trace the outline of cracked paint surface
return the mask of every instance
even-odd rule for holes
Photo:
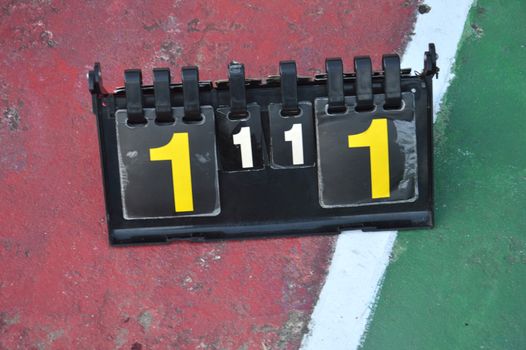
[[[201,79],[225,79],[227,63],[233,59],[245,63],[248,77],[258,77],[277,73],[279,60],[296,59],[300,74],[314,75],[323,69],[325,57],[343,56],[347,70],[352,70],[352,56],[369,53],[378,69],[382,53],[401,51],[408,37],[418,5],[416,1],[322,1],[302,2],[256,1],[252,2],[228,1],[207,2],[157,1],[153,7],[141,1],[0,1],[0,205],[0,349],[165,349],[293,349],[298,347],[324,279],[333,248],[334,237],[313,237],[192,244],[186,243],[147,247],[111,248],[107,242],[95,118],[91,113],[91,102],[86,83],[86,73],[95,61],[101,61],[106,88],[122,85],[123,69],[142,68],[145,83],[151,83],[151,68],[167,66],[171,68],[174,82],[180,79],[179,67],[188,64],[199,64]]]

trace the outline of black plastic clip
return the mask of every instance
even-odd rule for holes
[[[89,71],[88,75],[88,79],[89,91],[93,94],[98,95],[96,96],[104,95],[108,94],[108,93],[103,86],[102,76],[100,63],[96,62],[94,65],[94,69]]]
[[[153,71],[154,85],[155,107],[156,117],[156,121],[160,123],[170,123],[174,121],[172,114],[171,106],[170,87],[171,82],[170,71],[168,68],[155,68]]]
[[[344,94],[344,90],[343,63],[341,58],[328,58],[325,62],[327,77],[328,108],[328,113],[338,113],[345,112],[346,108]]]
[[[101,98],[109,94],[108,93],[103,85],[101,69],[100,62],[95,62],[93,70],[89,71],[87,76],[88,80],[88,87],[90,92],[92,96],[92,112],[98,115],[98,108],[101,108],[102,106]]]
[[[202,120],[200,108],[199,91],[199,77],[198,68],[195,66],[187,66],[182,68],[182,81],[183,89],[184,111],[184,116],[183,120],[190,122],[197,122]]]
[[[281,90],[282,100],[282,108],[281,115],[286,116],[298,115],[300,112],[298,105],[297,82],[297,70],[295,61],[281,61],[279,65],[280,75]]]
[[[372,78],[372,65],[371,60],[369,56],[360,56],[354,58],[354,66],[356,74],[356,110],[360,111],[371,110],[374,106],[373,101]]]
[[[437,67],[437,63],[438,55],[436,52],[435,46],[433,43],[429,43],[428,48],[429,46],[429,50],[425,52],[424,59],[424,69],[422,75],[427,76],[435,77],[438,78],[439,68]]]
[[[228,67],[229,90],[230,96],[230,117],[234,119],[239,118],[243,118],[248,115],[246,98],[245,81],[245,76],[244,65],[240,63],[236,62],[231,62]]]
[[[384,108],[391,109],[397,109],[401,107],[402,100],[401,93],[400,63],[400,57],[396,54],[387,54],[382,56],[382,63],[384,74],[384,83],[385,103]]]
[[[125,70],[125,86],[126,100],[128,119],[128,123],[133,124],[142,124],[148,122],[144,116],[143,106],[142,83],[142,74],[140,70],[136,69],[131,69],[129,70]]]

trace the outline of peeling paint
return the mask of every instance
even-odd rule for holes
[[[20,316],[17,312],[14,316],[9,316],[7,312],[0,312],[0,332],[7,330],[10,326],[18,324],[20,321]]]
[[[51,343],[55,341],[64,335],[65,332],[64,329],[59,329],[48,333],[48,339]]]
[[[128,333],[129,333],[128,329],[124,328],[120,328],[118,331],[117,335],[115,338],[115,344],[116,348],[120,348],[125,344],[127,343],[128,339]]]
[[[303,336],[307,331],[307,327],[309,316],[303,312],[295,310],[289,313],[288,319],[281,329],[279,333],[278,349],[287,349],[289,342],[297,343]]]
[[[19,129],[20,123],[20,117],[18,109],[16,107],[12,106],[4,110],[3,115],[4,122],[8,127],[10,131],[15,131]]]
[[[153,317],[152,313],[149,311],[145,311],[141,313],[138,318],[138,323],[143,327],[144,331],[148,331],[150,328],[152,323]]]

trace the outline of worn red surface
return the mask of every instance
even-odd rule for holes
[[[0,28],[0,349],[136,349],[286,349],[298,347],[326,273],[334,238],[318,237],[197,244],[179,243],[170,245],[130,248],[111,248],[107,243],[95,119],[92,115],[85,74],[95,60],[102,63],[106,88],[122,85],[123,69],[142,67],[146,83],[151,82],[151,67],[171,66],[175,81],[179,79],[178,69],[185,64],[199,64],[202,79],[221,79],[226,77],[226,64],[233,59],[246,63],[247,76],[263,76],[276,73],[279,59],[296,59],[301,74],[314,74],[323,69],[325,56],[343,56],[348,70],[352,69],[352,56],[371,53],[377,67],[382,53],[400,50],[411,29],[416,3],[408,0],[388,1],[259,1],[250,3],[243,1],[79,1],[30,0],[24,1],[1,1]]]

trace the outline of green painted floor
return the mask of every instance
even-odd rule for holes
[[[436,228],[431,231],[411,231],[399,233],[376,310],[363,346],[365,350],[374,349],[526,349],[526,0],[481,0],[472,9],[465,30],[465,36],[458,51],[455,72],[456,77],[449,89],[435,128]]]

